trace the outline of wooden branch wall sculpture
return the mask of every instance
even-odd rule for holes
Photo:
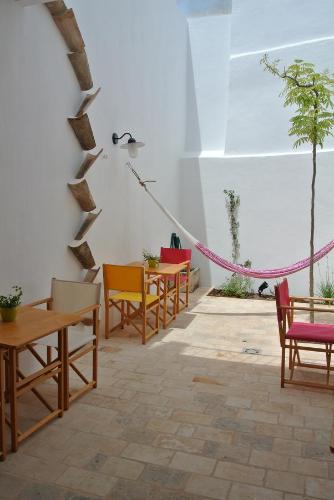
[[[90,191],[88,184],[86,180],[82,180],[81,182],[75,184],[67,183],[73,195],[77,201],[82,211],[86,212],[90,212],[96,208],[96,205]]]
[[[95,140],[88,115],[84,113],[84,115],[78,117],[72,118],[68,118],[68,121],[72,128],[81,146],[84,151],[91,150],[95,148],[96,144]]]
[[[76,117],[79,117],[83,115],[88,108],[93,102],[101,90],[101,88],[99,88],[95,93],[91,94],[87,94],[82,103],[76,115]]]
[[[101,208],[100,211],[96,213],[88,213],[79,230],[75,237],[75,240],[82,240],[86,233],[87,233],[94,223],[99,215],[101,214],[102,210]]]
[[[85,282],[93,283],[98,273],[99,273],[100,267],[96,268],[98,269],[92,269],[88,270],[84,279],[84,283]]]
[[[81,90],[84,91],[90,90],[93,86],[93,82],[88,61],[87,55],[84,49],[81,52],[69,53],[68,56],[80,86]]]
[[[90,168],[95,162],[99,157],[103,151],[103,149],[102,149],[95,155],[88,153],[86,157],[81,165],[79,170],[76,176],[76,179],[80,179],[84,177]]]
[[[78,246],[73,246],[69,245],[69,248],[73,253],[84,269],[90,269],[94,267],[95,265],[95,261],[92,254],[89,246],[87,242],[86,241],[84,242]]]
[[[68,8],[63,0],[55,0],[45,4],[53,19],[70,53],[67,54],[79,84],[81,91],[87,91],[94,87],[87,56],[85,49],[85,44],[73,10]],[[86,112],[101,90],[100,88],[94,93],[85,95],[75,118],[67,118],[77,138],[82,149],[86,151],[94,149],[96,144],[89,118]],[[87,154],[80,167],[76,176],[77,179],[83,179],[78,183],[68,183],[69,188],[76,199],[80,207],[83,212],[92,212],[96,207],[87,182],[84,178],[90,168],[102,153],[103,148],[96,154]],[[100,267],[94,269],[96,264],[89,245],[86,240],[79,245],[68,245],[68,247],[80,263],[83,269],[89,270],[83,279],[87,282],[93,282],[99,272]],[[75,237],[76,240],[82,240],[103,210],[100,210],[96,213],[88,213]]]

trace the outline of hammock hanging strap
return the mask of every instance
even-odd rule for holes
[[[147,193],[154,202],[160,209],[182,233],[188,241],[192,244],[206,257],[219,266],[233,273],[255,278],[264,279],[271,279],[283,277],[300,271],[310,266],[311,260],[309,257],[299,261],[289,266],[280,268],[270,269],[252,269],[239,265],[233,263],[227,260],[213,252],[191,235],[175,218],[155,197],[149,190],[146,185],[147,181],[142,181],[137,173],[128,161],[127,165],[138,180],[140,185],[144,188]],[[334,240],[331,240],[330,242],[314,254],[313,263],[315,263],[320,260],[330,252],[334,247]]]

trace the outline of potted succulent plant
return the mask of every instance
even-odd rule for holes
[[[156,256],[145,250],[143,250],[143,257],[145,262],[147,262],[149,268],[157,268],[159,264],[160,258],[159,256]]]
[[[0,296],[0,312],[3,322],[11,322],[15,320],[17,312],[17,307],[20,305],[23,292],[21,286],[12,286],[13,292],[7,296],[3,295]]]

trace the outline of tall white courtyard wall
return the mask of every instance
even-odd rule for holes
[[[124,165],[128,159],[126,151],[112,145],[111,134],[129,131],[138,139],[146,143],[134,165],[145,178],[159,178],[159,183],[153,188],[163,202],[168,202],[178,211],[178,169],[185,138],[186,49],[187,45],[186,21],[173,0],[144,0],[137,2],[130,0],[73,0],[66,3],[73,6],[83,35],[96,89],[101,86],[101,93],[90,109],[89,114],[98,148],[103,147],[106,158],[100,158],[92,168],[87,177],[97,207],[103,210],[87,237],[97,264],[108,262],[125,263],[140,257],[143,247],[158,252],[161,244],[168,244],[172,227],[156,210]],[[0,0],[0,55],[1,67],[0,90],[0,242],[0,293],[5,292],[14,284],[23,285],[25,301],[48,294],[52,275],[67,279],[83,278],[80,266],[67,248],[81,223],[83,215],[67,187],[67,182],[73,179],[84,156],[66,119],[76,113],[83,96],[66,55],[68,50],[45,6],[39,5],[24,7],[14,0]]]
[[[266,51],[270,59],[281,59],[283,64],[289,64],[297,57],[316,63],[317,70],[328,68],[333,72],[334,27],[332,21],[334,14],[334,4],[329,0],[314,2],[307,0],[262,1],[233,0],[231,20],[231,46],[229,70],[228,111],[225,144],[225,151],[217,145],[199,155],[195,155],[196,145],[188,150],[182,163],[181,175],[184,183],[196,186],[183,197],[181,209],[183,221],[199,239],[203,239],[211,249],[228,258],[231,254],[231,241],[225,206],[223,189],[233,189],[241,196],[240,225],[241,261],[250,258],[254,268],[271,268],[289,265],[309,254],[311,163],[310,147],[305,146],[297,151],[293,149],[293,139],[288,136],[289,120],[294,111],[283,107],[283,100],[278,96],[282,86],[272,75],[265,73],[260,65],[260,59]],[[320,152],[316,192],[316,225],[315,244],[316,250],[333,238],[334,139],[330,138],[326,143],[324,152]],[[195,259],[202,267],[202,284],[219,285],[229,274],[195,254]],[[289,278],[295,293],[308,293],[308,274],[306,270]],[[190,105],[188,109],[189,117],[188,126],[193,130],[201,130],[201,124],[194,123]],[[321,275],[325,275],[326,259],[321,263]],[[317,287],[320,280],[318,268],[316,268]],[[334,265],[332,254],[329,258],[329,266]],[[261,281],[256,281],[253,285],[258,286]],[[202,138],[198,135],[199,145]]]

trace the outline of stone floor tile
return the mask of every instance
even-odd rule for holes
[[[17,495],[17,500],[35,500],[39,499],[44,500],[42,499],[55,500],[63,500],[65,495],[64,490],[60,487],[52,483],[31,483],[31,484],[22,489],[18,496]]]
[[[231,443],[234,433],[233,431],[227,430],[221,430],[214,427],[205,426],[197,425],[194,432],[193,437],[208,441],[215,441],[221,443]]]
[[[289,470],[293,472],[305,475],[309,475],[328,479],[329,470],[328,472],[328,464],[323,461],[319,461],[311,459],[307,459],[299,457],[290,457]]]
[[[239,418],[229,418],[225,417],[223,418],[219,418],[215,419],[212,425],[218,429],[234,431],[243,432],[253,432],[255,429],[255,423],[252,421]]]
[[[230,494],[227,500],[283,500],[283,493],[266,488],[262,488],[238,483],[233,483]]]
[[[181,424],[176,424],[180,426],[179,427],[177,433],[177,435],[185,437],[192,437],[194,434],[195,430],[195,426],[193,424],[189,424],[183,423]]]
[[[299,440],[305,442],[312,442],[314,439],[314,431],[309,429],[301,428],[294,428],[293,431],[293,437],[295,440]]]
[[[164,448],[182,451],[189,453],[200,454],[203,450],[205,442],[203,440],[171,435],[161,434],[157,436],[157,437],[153,443],[153,445],[159,448]]]
[[[0,464],[0,499],[1,495],[6,499],[12,499],[16,498],[21,491],[29,487],[29,481],[23,479],[17,476],[10,475],[5,473],[1,471],[2,461]]]
[[[250,433],[241,433],[235,432],[233,439],[233,444],[240,446],[250,446],[254,449],[262,450],[266,450],[268,451],[272,450],[273,444],[273,438],[269,436],[260,436],[256,434]]]
[[[157,465],[149,464],[145,466],[145,469],[140,478],[141,481],[157,485],[162,488],[178,490],[184,489],[186,481],[189,477],[189,474],[180,470],[176,470],[168,467],[159,466]]]
[[[199,413],[188,412],[184,411],[180,411],[176,410],[177,411],[174,411],[171,418],[172,420],[177,422],[204,425],[210,425],[212,422],[213,418],[211,415],[207,415]]]
[[[227,444],[222,444],[218,442],[214,441],[207,441],[204,446],[203,455],[220,460],[225,460],[242,464],[247,464],[250,453],[250,448],[243,446],[238,446]]]
[[[104,474],[107,474],[115,477],[133,480],[137,480],[140,475],[144,469],[144,464],[139,462],[118,457],[107,457],[106,461],[99,467],[99,471]]]
[[[213,471],[216,464],[216,460],[211,458],[207,458],[207,457],[180,452],[176,452],[171,462],[170,467],[190,472],[193,472],[206,475],[210,475]]]
[[[306,443],[308,444],[303,444],[302,452],[302,456],[306,458],[311,458],[320,460],[324,460],[330,462],[334,462],[334,454],[329,451],[329,449],[328,444]]]
[[[265,469],[246,465],[243,465],[224,461],[226,462],[218,462],[214,475],[217,477],[222,478],[228,480],[251,484],[258,486],[262,486],[265,474]]]
[[[297,456],[301,456],[302,448],[302,443],[298,441],[291,440],[285,439],[276,438],[274,439],[273,448],[273,452],[281,454],[292,455]]]
[[[152,418],[148,423],[146,427],[148,430],[165,433],[170,434],[174,434],[178,432],[180,428],[181,424],[180,424],[169,419],[156,418]]]
[[[334,481],[330,480],[315,478],[306,478],[306,494],[310,496],[318,499],[333,500],[334,496]]]
[[[257,425],[255,430],[257,434],[270,436],[284,439],[288,439],[292,438],[293,431],[293,427],[283,426],[279,424],[267,424],[263,423]]]
[[[121,435],[121,439],[126,441],[140,444],[144,444],[151,445],[158,436],[158,432],[148,429],[144,429],[140,427],[135,428],[127,427]]]
[[[174,454],[174,450],[164,449],[158,448],[146,445],[142,445],[134,443],[130,443],[125,449],[122,454],[123,457],[149,463],[160,465],[168,465],[170,461]]]
[[[265,451],[253,449],[250,457],[249,464],[260,467],[268,468],[275,470],[288,470],[289,466],[289,457],[285,455],[280,455],[276,453]]]
[[[247,409],[251,408],[252,404],[252,401],[253,400],[244,398],[229,396],[228,398],[227,396],[225,403],[227,406],[231,406],[237,408]]]
[[[132,481],[124,479],[118,479],[111,489],[109,493],[105,498],[105,500],[150,500],[154,498],[156,491],[152,485],[138,481]]]
[[[301,475],[289,472],[277,471],[273,471],[269,470],[267,474],[265,485],[270,488],[292,493],[303,494],[305,485],[305,478]]]
[[[100,496],[104,496],[108,494],[111,488],[116,482],[116,478],[102,474],[93,471],[89,471],[72,467],[70,467],[57,479],[57,484],[66,487]]]
[[[202,495],[206,497],[219,500],[223,500],[227,498],[231,483],[228,481],[211,477],[196,474],[192,474],[186,485],[185,491],[196,494]]]
[[[278,423],[278,416],[275,414],[269,412],[257,410],[249,410],[241,409],[238,413],[238,418],[242,419],[251,420],[251,421],[265,423],[274,424]]]

